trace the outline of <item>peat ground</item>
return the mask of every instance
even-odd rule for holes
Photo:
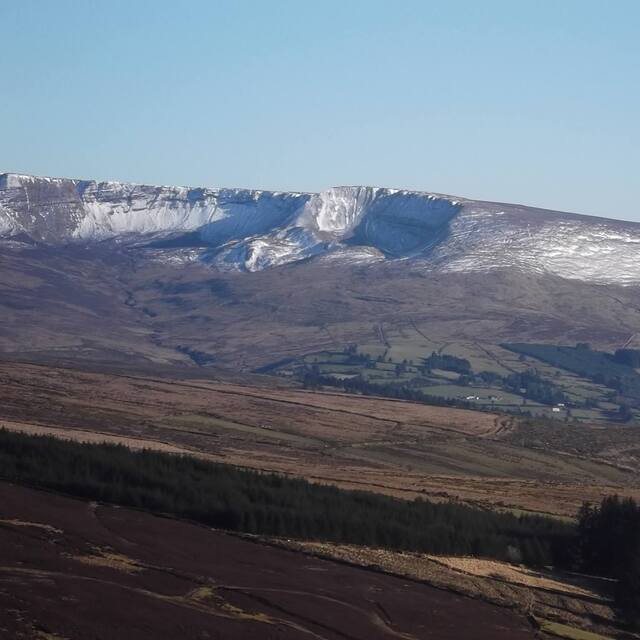
[[[243,539],[189,523],[122,508],[99,505],[0,482],[0,638],[96,640],[183,638],[192,639],[266,639],[313,638],[323,640],[433,639],[516,640],[538,637],[526,618],[510,610],[405,579],[308,556]]]

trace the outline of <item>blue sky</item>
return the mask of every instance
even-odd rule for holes
[[[522,203],[640,221],[640,2],[634,1],[392,1],[184,1],[0,0],[0,171],[170,184],[253,187],[313,191],[340,184],[361,184],[411,188],[485,199]]]

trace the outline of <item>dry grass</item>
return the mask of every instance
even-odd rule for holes
[[[32,628],[32,633],[35,635],[33,636],[35,640],[69,640],[64,636],[53,633],[39,629]]]
[[[524,566],[513,565],[498,561],[469,557],[427,556],[432,560],[457,571],[476,576],[494,578],[513,584],[570,594],[581,595],[596,598],[600,598],[599,594],[593,590],[565,580],[558,579],[558,575],[547,571],[535,571]]]
[[[22,521],[17,519],[0,519],[0,525],[5,525],[21,527],[25,527],[36,528],[45,531],[49,533],[59,534],[63,534],[63,531],[52,526],[51,525],[39,523]]]
[[[76,561],[86,565],[108,568],[125,573],[132,574],[143,572],[144,568],[137,561],[125,555],[104,550],[97,550],[97,553],[88,555],[70,555],[69,557]]]
[[[607,586],[599,581],[548,572],[539,574],[504,563],[463,558],[436,557],[422,554],[326,543],[277,540],[273,543],[317,556],[335,559],[428,583],[434,586],[491,602],[499,605],[517,609],[528,615],[534,615],[539,619],[561,623],[578,630],[601,634],[618,634],[615,624],[615,616],[606,593],[600,590]]]
[[[541,620],[539,621],[541,631],[568,640],[611,640],[608,637],[595,633],[575,628],[570,626],[547,620]]]
[[[573,517],[583,501],[595,502],[612,493],[640,498],[640,474],[622,471],[608,462],[559,453],[557,447],[534,449],[517,443],[513,419],[491,414],[392,400],[279,388],[233,384],[202,380],[182,380],[90,372],[43,366],[0,362],[0,380],[3,390],[0,424],[14,430],[58,436],[80,441],[121,443],[132,448],[148,448],[172,453],[197,455],[211,460],[297,476],[345,488],[369,490],[408,499],[458,500],[477,505]],[[580,437],[590,438],[588,427],[583,428]]]
[[[369,397],[356,396],[347,394],[292,390],[283,391],[279,390],[260,391],[259,397],[287,403],[297,403],[316,408],[358,416],[362,415],[395,423],[401,418],[403,424],[449,430],[469,435],[486,436],[494,435],[499,431],[510,429],[515,421],[510,417],[502,417],[496,414],[446,407],[431,406],[407,401]],[[247,388],[234,385],[217,386],[221,390],[232,390],[238,393],[248,394]]]
[[[77,442],[100,444],[104,443],[111,444],[120,444],[132,449],[151,449],[167,453],[192,454],[190,450],[154,440],[113,435],[112,434],[78,429],[65,429],[37,424],[32,424],[8,420],[0,420],[0,428],[35,435],[44,435]]]

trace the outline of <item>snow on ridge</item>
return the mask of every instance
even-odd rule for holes
[[[339,235],[343,235],[351,231],[362,216],[365,210],[382,190],[378,188],[358,187],[334,187],[311,197],[305,206],[300,219],[301,224],[309,224],[320,232],[325,232]]]
[[[461,216],[452,222],[449,237],[433,251],[429,258],[431,264],[444,271],[471,272],[486,272],[496,269],[512,269],[604,284],[640,285],[640,225],[613,220],[574,215],[552,217],[548,216],[522,218],[519,208],[503,205],[501,209],[488,210],[484,204],[475,203],[465,208]]]
[[[151,234],[184,233],[200,230],[205,239],[213,242],[262,232],[290,220],[298,206],[308,199],[308,194],[272,192],[258,190],[221,188],[217,189],[178,187],[160,187],[127,183],[41,178],[4,173],[0,178],[0,228],[5,235],[17,225],[6,222],[11,219],[18,222],[21,229],[38,240],[53,244],[75,241],[101,240],[132,234],[147,235]]]
[[[4,201],[12,213],[3,216],[4,220],[18,219],[26,232],[39,241],[55,244],[76,241],[87,242],[112,238],[196,233],[202,242],[218,249],[216,263],[238,261],[241,268],[254,270],[306,258],[326,251],[330,246],[347,241],[377,248],[390,255],[417,250],[416,238],[426,246],[427,240],[421,236],[432,234],[433,220],[442,225],[442,209],[455,214],[457,206],[445,198],[378,187],[337,187],[318,194],[238,189],[217,189],[174,187],[155,187],[124,183],[18,177],[5,179],[0,194],[0,207]],[[410,207],[403,206],[403,198],[414,201]],[[223,246],[234,240],[238,246]],[[425,233],[415,233],[419,226]]]
[[[474,201],[431,193],[379,187],[339,186],[317,193],[218,188],[162,187],[128,183],[31,177],[19,174],[0,174],[0,238],[26,234],[36,240],[51,244],[117,239],[123,242],[143,244],[154,238],[170,238],[182,235],[197,238],[198,249],[176,250],[174,264],[185,264],[197,258],[215,268],[255,271],[319,256],[333,264],[419,258],[430,269],[465,272],[509,268],[601,283],[640,284],[640,224],[536,209],[515,205]],[[161,252],[167,260],[170,252]]]

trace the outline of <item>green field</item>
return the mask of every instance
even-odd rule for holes
[[[562,420],[601,422],[615,420],[622,403],[610,387],[535,357],[496,345],[477,342],[440,342],[424,335],[411,326],[384,332],[385,344],[381,342],[353,345],[346,351],[327,351],[310,354],[276,369],[273,373],[301,378],[311,370],[317,374],[339,381],[357,378],[377,388],[388,387],[405,387],[418,390],[429,396],[464,403],[481,408],[494,408],[516,413],[528,413],[534,416],[546,416]],[[503,381],[532,371],[543,384],[564,397],[565,401],[549,401],[546,396],[540,398],[518,388],[508,388]],[[449,370],[445,367],[425,368],[425,362],[434,353],[441,357],[450,356],[468,362],[470,375],[463,380],[459,370]],[[488,383],[479,374],[495,374],[499,378]],[[634,408],[631,412],[631,419],[637,420],[639,416]]]

